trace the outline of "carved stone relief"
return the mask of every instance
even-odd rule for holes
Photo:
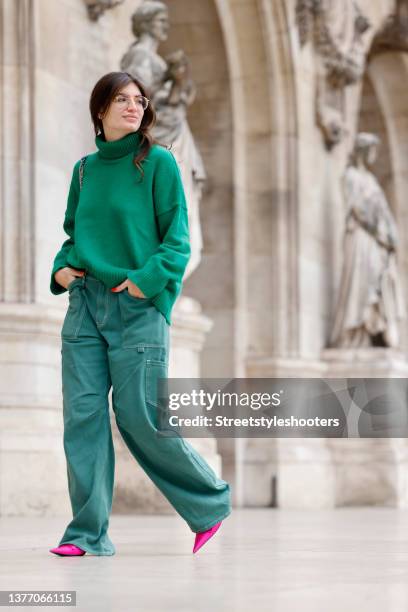
[[[366,61],[366,52],[363,34],[370,28],[369,20],[363,15],[355,0],[344,0],[340,3],[336,0],[298,0],[296,10],[297,23],[301,45],[311,40],[317,52],[318,62],[318,82],[316,96],[316,116],[317,122],[322,131],[327,148],[330,149],[340,141],[345,129],[344,106],[344,91],[347,86],[358,81],[364,73]]]

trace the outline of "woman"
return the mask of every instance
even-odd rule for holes
[[[131,453],[196,535],[193,552],[197,551],[215,532],[231,511],[229,483],[218,478],[201,456],[181,437],[158,437],[157,432],[157,380],[167,376],[171,309],[181,289],[183,275],[190,253],[186,203],[179,170],[173,154],[153,140],[150,133],[156,117],[141,83],[126,72],[110,72],[97,81],[90,98],[90,111],[96,134],[95,141],[98,151],[87,156],[84,166],[79,160],[74,166],[63,227],[69,237],[55,258],[51,276],[51,293],[69,292],[69,305],[61,332],[64,439],[69,491],[73,516],[58,545],[50,551],[62,555],[114,555],[116,550],[107,533],[112,503],[115,461],[109,415],[108,393],[112,386],[112,404],[118,428]]]

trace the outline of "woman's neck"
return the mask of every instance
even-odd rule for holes
[[[104,133],[106,142],[109,142],[118,140],[122,138],[128,134],[132,132],[128,131],[118,130],[112,129],[104,129]]]

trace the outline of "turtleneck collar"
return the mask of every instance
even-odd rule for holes
[[[136,152],[141,142],[141,133],[138,131],[132,132],[119,139],[112,141],[106,141],[102,134],[95,135],[95,143],[99,151],[100,156],[107,159],[116,159],[124,156],[132,152]]]

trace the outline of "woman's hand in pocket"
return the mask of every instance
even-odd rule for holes
[[[117,286],[112,288],[111,291],[114,292],[119,292],[127,288],[130,295],[137,298],[146,298],[146,297],[136,284],[131,281],[130,279],[127,279]]]
[[[60,269],[55,272],[54,277],[55,281],[60,285],[66,289],[67,289],[69,284],[78,277],[82,277],[85,272],[83,271],[76,270],[70,267],[65,267]]]

